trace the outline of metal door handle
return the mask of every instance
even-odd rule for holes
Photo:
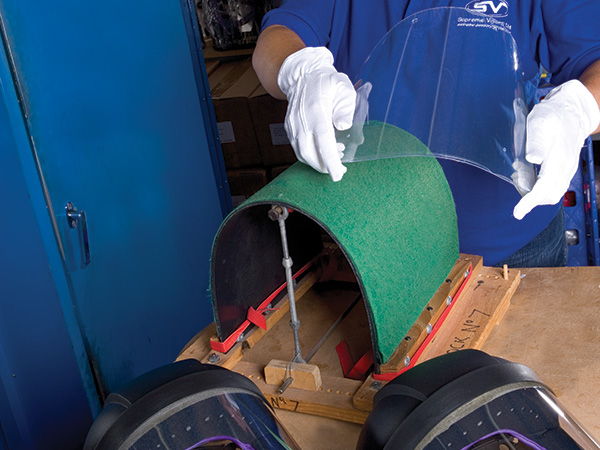
[[[91,260],[88,231],[86,216],[85,211],[77,209],[71,202],[67,202],[65,207],[67,219],[69,227],[74,229],[80,227],[81,233],[83,252],[83,258],[82,269],[89,264]]]

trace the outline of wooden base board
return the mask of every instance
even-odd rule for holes
[[[289,327],[289,312],[276,323],[270,325],[269,332],[251,346],[239,342],[227,355],[218,355],[218,364],[245,375],[255,383],[275,408],[327,417],[354,423],[364,423],[372,407],[373,397],[386,382],[374,380],[371,374],[365,382],[343,378],[334,347],[342,340],[352,341],[359,354],[367,346],[370,336],[364,308],[360,309],[358,304],[354,311],[346,317],[309,362],[320,367],[322,385],[315,392],[290,387],[280,394],[276,391],[280,386],[266,384],[264,369],[271,359],[287,360],[293,353],[293,344]],[[469,283],[462,295],[453,305],[444,322],[419,357],[417,363],[448,352],[471,348],[480,348],[491,331],[501,319],[520,280],[520,271],[512,269],[505,271],[476,264]],[[301,344],[305,352],[311,349],[329,327],[341,314],[356,294],[356,289],[326,290],[316,286],[309,290],[297,307],[301,323],[300,332]],[[209,341],[214,329],[213,325],[202,332],[183,350],[178,359],[194,358],[211,364],[211,357],[215,352],[211,350]],[[462,261],[470,255],[461,255]]]
[[[235,371],[244,375],[254,382],[274,408],[331,418],[357,424],[363,424],[370,412],[359,410],[353,407],[352,398],[361,385],[361,381],[353,380],[340,377],[322,377],[322,386],[315,392],[291,388],[286,389],[282,395],[277,392],[278,386],[268,385],[264,378],[263,365],[245,361],[241,361],[234,367]]]
[[[483,265],[482,257],[466,255],[461,255],[445,281],[438,289],[406,335],[389,359],[380,368],[380,373],[397,373],[405,367],[405,361],[413,359],[414,355],[426,340],[432,328],[442,316],[453,300],[461,288],[465,289],[472,281],[472,277],[469,277],[469,271],[478,272]]]
[[[480,349],[491,332],[501,320],[510,305],[510,301],[521,280],[521,274],[520,270],[510,269],[506,270],[506,279],[502,268],[481,267],[474,272],[469,284],[458,301],[453,306],[440,327],[414,363],[418,364],[440,355],[467,349]],[[383,381],[377,381],[371,374],[353,397],[353,404],[356,408],[368,411],[372,409],[374,395],[387,383]]]
[[[463,298],[453,308],[446,319],[448,323],[442,326],[421,355],[419,362],[423,362],[442,354],[458,351],[468,348],[473,349],[480,349],[495,326],[499,324],[510,305],[510,301],[520,282],[521,271],[515,269],[507,270],[507,278],[504,279],[502,269],[498,268],[483,267],[481,271],[475,274],[471,284],[471,288],[464,292]]]

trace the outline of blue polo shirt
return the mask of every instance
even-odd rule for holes
[[[537,86],[541,66],[552,74],[552,80],[555,85],[576,78],[593,62],[600,59],[600,0],[528,0],[524,1],[504,0],[374,0],[370,1],[352,0],[284,0],[280,7],[269,12],[263,20],[263,28],[276,24],[284,25],[296,32],[307,46],[327,46],[334,56],[336,69],[345,73],[353,80],[374,47],[391,28],[406,17],[422,10],[440,7],[457,7],[470,9],[494,17],[507,25],[519,48],[521,67],[528,84]],[[468,165],[440,159],[452,191],[457,210],[460,252],[483,256],[485,265],[494,265],[520,249],[544,229],[556,214],[560,205],[538,206],[520,222],[512,216],[513,208],[521,197],[513,186],[486,172]]]

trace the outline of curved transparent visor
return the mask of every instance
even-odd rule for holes
[[[372,51],[357,77],[357,104],[352,129],[336,132],[337,140],[345,145],[343,162],[350,162],[404,156],[434,156],[470,164],[513,183],[522,195],[530,190],[536,179],[535,167],[525,160],[527,103],[516,43],[503,22],[488,16],[474,14],[462,8],[434,8],[409,16],[390,30]],[[403,146],[391,139],[390,127],[398,127],[417,137],[425,147]]]
[[[149,449],[153,448],[191,450],[298,450],[297,446],[278,420],[256,395],[252,395],[242,392],[228,392],[224,391],[221,395],[213,395],[209,392],[200,392],[195,396],[173,405],[168,412],[162,411],[160,417],[152,417],[143,423],[139,427],[117,450]]]
[[[544,388],[525,388],[506,393],[476,408],[451,425],[440,423],[440,433],[435,436],[430,436],[427,443],[423,442],[416,449],[435,450],[487,450],[491,449],[540,450],[560,449],[565,450],[596,450],[600,449],[597,443],[560,404],[554,395]],[[458,409],[455,414],[460,415]]]

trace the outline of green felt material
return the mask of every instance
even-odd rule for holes
[[[301,163],[295,164],[245,202],[244,207],[257,203],[271,202],[288,206],[310,217],[322,226],[338,243],[357,275],[369,314],[376,358],[380,364],[388,359],[452,268],[458,256],[458,236],[455,209],[450,190],[440,165],[434,157],[400,157],[347,164],[347,172],[341,181],[333,183],[328,175],[321,174]],[[385,141],[380,145],[413,146],[424,147],[422,143],[408,133],[386,124]],[[381,131],[380,124],[365,127],[365,145],[377,145]]]

